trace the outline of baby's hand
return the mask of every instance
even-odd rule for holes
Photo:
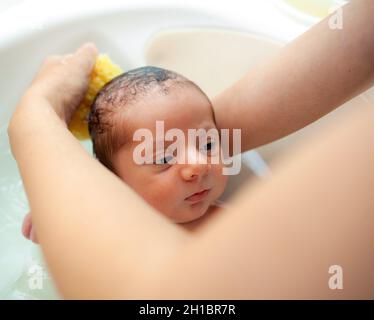
[[[25,217],[23,222],[22,229],[22,233],[24,236],[26,238],[37,244],[38,244],[35,228],[32,223],[32,220],[31,213],[28,213]]]

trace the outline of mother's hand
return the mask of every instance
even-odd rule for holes
[[[15,114],[24,108],[29,108],[28,99],[39,101],[38,99],[43,99],[47,100],[49,105],[65,123],[69,123],[70,120],[79,104],[82,100],[87,90],[89,77],[96,59],[97,51],[95,45],[88,43],[79,48],[74,54],[64,55],[59,56],[57,55],[47,57],[41,67],[22,99],[16,110]],[[25,216],[22,228],[23,235],[35,243],[38,243],[35,228],[32,222],[31,212]]]
[[[33,80],[23,99],[30,97],[33,99],[41,98],[46,100],[58,115],[65,123],[69,123],[73,115],[79,104],[83,99],[86,93],[91,72],[93,68],[97,55],[97,50],[94,44],[90,43],[86,43],[78,49],[75,53],[66,55],[55,55],[47,57],[41,67],[38,73]],[[18,106],[21,107],[22,103]]]

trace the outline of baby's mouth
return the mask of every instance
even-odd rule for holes
[[[198,202],[205,198],[207,196],[211,189],[204,189],[200,191],[193,194],[186,198],[185,199],[186,201],[193,202]]]

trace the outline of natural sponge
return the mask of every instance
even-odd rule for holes
[[[113,63],[107,55],[103,54],[98,56],[92,72],[87,93],[84,99],[81,104],[76,111],[72,118],[71,122],[69,124],[69,129],[77,139],[82,140],[89,139],[88,124],[88,116],[90,109],[95,97],[102,87],[111,80],[123,72],[121,68]]]

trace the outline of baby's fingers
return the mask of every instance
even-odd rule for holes
[[[30,237],[31,228],[32,224],[31,219],[31,215],[29,212],[25,217],[23,221],[22,228],[22,233],[25,238],[29,239]]]
[[[38,242],[35,229],[32,223],[32,220],[31,213],[28,213],[25,217],[23,222],[22,229],[22,233],[25,238],[35,243],[39,243]]]

